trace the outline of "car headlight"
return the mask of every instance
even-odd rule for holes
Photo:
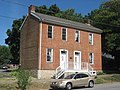
[[[58,83],[58,84],[62,84],[64,82],[61,81],[59,82]]]

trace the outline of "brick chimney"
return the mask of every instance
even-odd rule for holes
[[[35,12],[35,6],[34,5],[30,5],[28,9],[28,14],[32,13],[30,12]]]

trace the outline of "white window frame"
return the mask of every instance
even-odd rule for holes
[[[91,52],[89,54],[89,62],[90,64],[94,64],[94,54],[95,53]],[[91,56],[90,55],[92,55],[92,59]]]
[[[67,28],[63,27],[61,29],[61,39],[64,41],[67,41]],[[66,40],[63,40],[63,39],[62,36],[63,38],[62,30],[65,29],[66,29]]]
[[[46,51],[46,62],[52,62],[53,62],[53,49],[51,48],[47,48]],[[48,49],[51,49],[51,60],[49,61],[48,60]]]
[[[94,37],[93,39],[93,33],[89,33],[88,36],[89,44],[92,45],[93,45],[93,41]],[[91,39],[90,37],[91,35]]]
[[[47,38],[52,39],[53,39],[53,30],[54,26],[50,25],[47,26]],[[48,32],[48,27],[51,26],[52,28],[52,38],[49,38],[48,35],[49,37]]]
[[[76,30],[75,33],[75,42],[81,43],[80,42],[80,32],[81,31]],[[79,34],[78,39],[78,41],[76,41],[76,36],[77,38],[76,33],[78,31],[78,36]]]

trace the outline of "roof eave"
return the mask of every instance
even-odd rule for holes
[[[26,21],[28,17],[28,15],[27,15],[24,20],[19,29],[20,30],[21,30]]]
[[[36,18],[40,21],[42,21],[42,18],[38,17],[38,16],[31,12],[30,14]]]

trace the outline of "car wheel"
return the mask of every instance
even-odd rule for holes
[[[93,88],[94,86],[94,82],[93,81],[89,81],[88,87]]]
[[[72,84],[71,83],[67,83],[66,86],[65,90],[66,89],[67,90],[71,90],[72,88]]]

